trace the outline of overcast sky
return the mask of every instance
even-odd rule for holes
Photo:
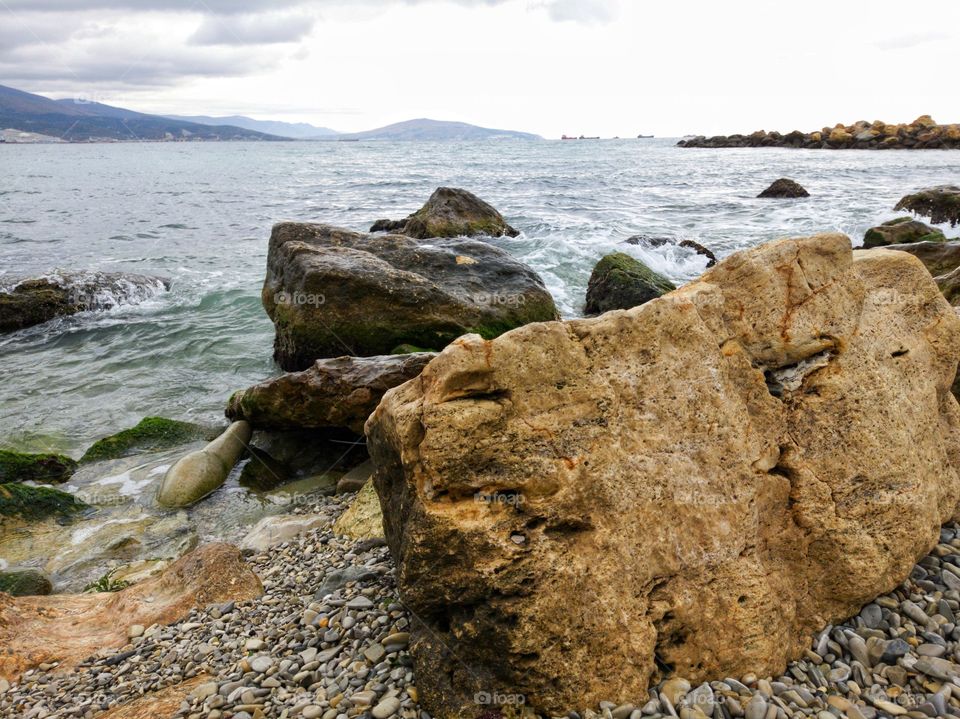
[[[709,134],[769,129],[811,129],[858,120],[909,121],[926,112],[941,122],[960,122],[960,98],[954,77],[960,58],[960,1],[932,0],[912,5],[884,0],[867,3],[782,3],[758,0],[640,2],[636,0],[0,0],[0,83],[55,97],[80,96],[141,111],[171,114],[244,114],[263,119],[304,121],[352,132],[415,117],[456,120],[559,137],[561,133],[611,136]]]

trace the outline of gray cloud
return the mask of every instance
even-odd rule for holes
[[[618,0],[548,0],[545,4],[548,14],[553,20],[561,22],[568,21],[588,23],[604,23],[612,21],[618,15]]]
[[[264,13],[221,17],[207,16],[193,35],[187,41],[194,45],[246,45],[287,43],[297,41],[310,33],[315,23],[315,18],[303,13],[278,14],[274,13]]]

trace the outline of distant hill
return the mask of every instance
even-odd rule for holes
[[[51,136],[72,142],[95,140],[131,141],[138,140],[162,141],[185,140],[282,140],[286,138],[229,125],[215,126],[169,119],[161,116],[146,114],[101,104],[75,100],[55,100],[0,85],[0,129],[11,129]]]
[[[452,141],[498,139],[529,140],[543,140],[539,135],[515,131],[486,128],[460,122],[440,121],[422,118],[397,123],[364,132],[339,134],[333,140],[382,140],[405,141]]]
[[[168,118],[207,125],[228,125],[284,137],[296,139],[311,139],[338,135],[338,132],[329,128],[316,126],[306,123],[291,123],[278,121],[258,120],[244,116],[237,115],[221,117],[199,116],[172,116],[167,116]]]

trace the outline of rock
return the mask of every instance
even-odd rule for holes
[[[49,595],[53,588],[49,579],[40,571],[33,569],[11,569],[0,572],[0,591],[15,596]]]
[[[468,191],[456,188],[441,187],[436,189],[422,208],[402,221],[380,220],[371,227],[370,232],[388,231],[419,239],[482,236],[517,236],[519,232],[507,224],[499,212],[490,205]]]
[[[247,566],[236,548],[223,544],[207,544],[175,562],[158,576],[115,593],[103,594],[52,595],[48,597],[24,597],[13,599],[0,595],[0,644],[7,650],[0,654],[0,675],[13,682],[24,671],[44,663],[59,662],[59,669],[67,669],[94,653],[109,647],[120,647],[127,643],[127,628],[133,624],[149,627],[155,624],[169,624],[182,618],[193,608],[230,600],[243,601],[259,596],[263,590],[258,578]]]
[[[54,516],[67,517],[85,508],[85,504],[70,494],[47,487],[40,487],[18,483],[0,484],[0,517],[17,517],[32,521]]]
[[[155,451],[199,441],[210,441],[221,433],[222,429],[206,427],[191,423],[159,417],[146,417],[135,426],[95,442],[85,453],[81,459],[81,463],[115,459],[145,452]]]
[[[62,273],[57,272],[41,278],[24,279],[6,286],[0,286],[0,332],[9,332],[40,324],[58,317],[72,315],[83,311],[102,310],[123,304],[134,304],[169,289],[169,281],[159,278],[132,274],[92,272]]]
[[[223,484],[231,470],[245,450],[251,436],[251,427],[246,421],[241,420],[232,423],[225,432],[202,449],[182,457],[166,473],[160,486],[157,497],[160,504],[167,507],[186,507],[209,495]]]
[[[352,492],[358,492],[370,479],[373,475],[375,468],[372,461],[368,460],[362,464],[352,469],[339,479],[337,486],[337,493]]]
[[[905,196],[898,203],[895,208],[896,211],[905,210],[930,218],[932,222],[936,224],[949,222],[952,227],[960,224],[960,187],[954,186],[938,186]]]
[[[267,452],[248,443],[246,454],[249,460],[244,463],[238,481],[240,485],[261,492],[268,492],[289,482],[295,475],[295,471],[285,463],[276,459]]]
[[[232,420],[244,419],[255,429],[285,430],[345,427],[359,435],[363,433],[363,425],[386,391],[419,375],[425,365],[434,357],[434,352],[366,357],[342,357],[317,361],[306,371],[288,373],[236,393],[231,397],[225,415]]]
[[[808,191],[795,181],[787,178],[781,178],[772,183],[769,187],[758,195],[758,198],[800,198],[809,197]]]
[[[329,518],[323,515],[301,515],[282,515],[265,517],[259,521],[240,543],[240,548],[258,551],[263,551],[274,545],[279,544],[312,530],[329,524]]]
[[[666,698],[675,709],[679,703],[686,695],[690,690],[691,686],[690,682],[685,679],[678,677],[674,677],[663,683],[659,691],[661,697]]]
[[[24,453],[7,450],[0,450],[0,483],[28,481],[57,483],[66,481],[76,471],[77,463],[70,458],[63,455],[48,453],[34,454]]]
[[[353,582],[362,582],[376,579],[379,575],[375,572],[365,567],[359,567],[352,566],[341,569],[337,569],[329,572],[326,576],[314,595],[314,600],[320,600]]]
[[[927,241],[907,244],[891,245],[883,249],[905,252],[915,256],[923,263],[933,277],[939,277],[950,273],[960,266],[960,241],[936,242]]]
[[[201,684],[209,678],[202,675],[174,685],[156,689],[125,703],[115,706],[104,712],[97,714],[98,719],[153,719],[175,715],[182,702],[188,697],[193,695],[209,684]]]
[[[627,254],[617,252],[607,255],[598,262],[593,271],[589,280],[586,298],[585,313],[589,315],[602,313],[617,309],[627,309],[640,305],[675,289],[672,282],[649,268],[643,263]]]
[[[400,700],[396,697],[390,697],[383,700],[374,707],[371,713],[374,719],[386,719],[396,713],[400,708]]]
[[[864,238],[863,248],[867,248],[927,241],[934,242],[943,242],[947,239],[941,231],[907,217],[901,217],[884,223],[867,231]]]
[[[274,226],[269,248],[267,275],[262,295],[264,305],[276,328],[275,358],[285,370],[306,370],[318,359],[345,355],[366,356],[390,354],[395,347],[406,344],[429,349],[440,349],[459,336],[473,332],[491,338],[520,325],[558,318],[555,304],[537,274],[502,250],[482,241],[460,238],[423,241],[398,235],[367,235],[323,225],[283,223]]]
[[[335,534],[349,537],[358,540],[384,538],[383,521],[379,499],[372,483],[367,483],[358,493],[349,507],[336,521],[333,528]]]
[[[695,682],[747,674],[776,675],[807,649],[812,635],[898,585],[938,538],[941,524],[958,513],[960,481],[953,459],[960,451],[960,408],[949,393],[960,357],[960,321],[920,263],[906,254],[877,249],[852,253],[848,237],[834,234],[768,244],[736,253],[687,286],[635,309],[584,320],[535,324],[490,341],[470,336],[445,349],[415,381],[389,391],[366,425],[386,538],[397,565],[398,592],[414,616],[411,643],[421,704],[433,716],[472,716],[474,693],[502,685],[525,697],[531,710],[548,717],[620,697],[641,700],[664,666]],[[510,504],[476,502],[478,491],[524,499]],[[909,306],[887,302],[891,292],[911,297]]]
[[[708,268],[715,266],[718,260],[714,253],[709,249],[696,241],[688,239],[684,239],[679,242],[679,246],[693,249],[696,253],[708,258],[707,267]]]
[[[935,278],[941,292],[951,305],[955,307],[960,306],[960,266],[958,268],[947,274]]]
[[[624,243],[653,248],[675,243],[679,246],[694,250],[698,254],[704,256],[708,259],[707,268],[713,267],[716,263],[717,259],[715,255],[710,249],[695,241],[690,239],[684,239],[677,242],[669,238],[659,237],[653,237],[645,235],[636,235],[628,238]]]

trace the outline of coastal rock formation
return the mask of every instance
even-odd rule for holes
[[[82,273],[56,273],[40,278],[25,279],[5,287],[0,286],[0,332],[8,332],[40,324],[56,317],[72,315],[84,311],[109,309],[122,304],[136,304],[169,288],[169,281],[161,278],[121,273],[86,272]]]
[[[82,463],[116,459],[144,452],[155,451],[199,441],[209,441],[215,439],[221,432],[222,428],[214,428],[162,417],[146,417],[133,427],[121,431],[97,441],[85,452],[80,461]]]
[[[813,633],[860,610],[863,604],[898,585],[939,538],[939,525],[959,513],[960,408],[950,392],[960,357],[960,321],[918,260],[882,249],[852,253],[849,238],[834,234],[772,243],[734,254],[687,286],[636,308],[591,319],[530,325],[488,342],[477,336],[460,338],[428,365],[418,379],[389,391],[367,424],[367,435],[401,598],[414,616],[412,644],[421,703],[433,716],[474,717],[476,692],[524,695],[528,707],[546,715],[643,697],[652,681],[674,674],[694,682],[731,676],[778,674],[805,650]],[[908,299],[908,305],[888,302],[892,292]]]
[[[231,397],[225,413],[230,420],[245,419],[253,428],[278,430],[344,427],[362,435],[364,424],[387,390],[419,375],[425,365],[434,357],[435,352],[367,357],[342,357],[318,361],[310,368],[301,372],[288,373],[236,393]]]
[[[871,228],[865,233],[863,248],[869,248],[928,241],[933,242],[945,242],[946,238],[942,231],[907,217],[901,217],[883,223],[879,226]]]
[[[780,178],[772,183],[770,186],[759,194],[757,198],[800,198],[809,197],[809,192],[798,183],[788,178]]]
[[[908,195],[901,199],[895,207],[895,211],[906,210],[930,218],[933,223],[943,223],[948,222],[953,226],[960,224],[960,187],[954,186],[939,186]]]
[[[253,599],[264,592],[260,580],[244,562],[238,549],[224,544],[208,544],[181,558],[156,577],[114,593],[105,593],[12,598],[0,594],[0,645],[5,649],[0,655],[0,677],[13,682],[23,672],[44,663],[59,662],[59,670],[68,669],[87,657],[107,648],[123,646],[128,640],[128,631],[131,626],[149,627],[154,624],[169,624],[182,618],[193,608],[215,603]]]
[[[379,220],[371,227],[370,232],[384,232],[397,233],[420,239],[480,236],[516,236],[520,233],[510,226],[496,209],[470,192],[459,188],[440,187],[436,189],[423,207],[415,213],[402,220]]]
[[[232,423],[225,432],[202,449],[182,457],[166,473],[158,491],[157,499],[161,505],[173,508],[189,506],[210,494],[223,484],[233,467],[244,453],[251,438],[252,431],[248,422],[241,420]]]
[[[713,267],[717,263],[717,258],[711,250],[703,245],[691,239],[685,239],[677,241],[670,238],[660,237],[656,237],[645,235],[634,235],[625,240],[625,243],[644,247],[655,248],[670,244],[675,244],[678,246],[694,250],[698,254],[707,258],[707,268]]]
[[[407,344],[426,349],[440,349],[457,337],[473,331],[489,339],[520,325],[559,317],[553,301],[537,273],[502,250],[482,241],[462,238],[423,241],[400,235],[370,235],[318,224],[282,223],[274,227],[270,242],[267,273],[262,295],[264,305],[276,328],[275,358],[285,370],[306,370],[317,359],[346,355],[364,356],[390,354],[400,345]]]
[[[757,131],[748,135],[739,134],[709,137],[701,136],[685,139],[678,142],[678,146],[690,148],[711,148],[778,147],[816,149],[953,149],[960,148],[960,124],[939,125],[927,114],[908,124],[890,124],[880,121],[873,122],[859,121],[851,125],[838,125],[807,133],[796,130],[788,133]]]
[[[919,242],[886,246],[884,249],[906,252],[918,258],[924,265],[933,277],[938,277],[949,273],[960,266],[960,241],[924,241]]]
[[[63,455],[48,453],[33,454],[17,452],[6,450],[0,450],[0,483],[26,481],[49,482],[64,482],[76,471],[77,463],[70,458]]]
[[[585,313],[589,315],[598,314],[617,309],[627,309],[640,305],[675,289],[673,283],[665,277],[647,267],[644,263],[624,253],[617,252],[607,255],[598,262],[593,271],[589,280],[586,297]]]

